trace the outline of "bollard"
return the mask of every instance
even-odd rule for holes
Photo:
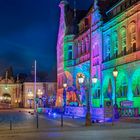
[[[10,120],[10,130],[12,130],[12,120]]]
[[[72,119],[74,119],[74,113],[72,116]]]
[[[61,113],[61,127],[63,127],[63,113]]]

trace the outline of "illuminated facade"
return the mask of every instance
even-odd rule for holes
[[[41,107],[50,107],[55,105],[56,95],[56,83],[54,82],[37,82],[36,84],[36,88],[37,92],[36,90],[38,101],[38,106]],[[24,92],[23,97],[24,107],[27,108],[34,108],[34,82],[24,82],[23,85],[23,94]]]
[[[9,71],[6,71],[5,76],[1,76],[0,79],[0,109],[14,108],[18,108],[22,107],[27,108],[34,108],[34,101],[35,97],[34,86],[34,82],[23,82],[21,83],[19,78],[17,77],[16,79],[11,75]],[[54,82],[36,82],[36,96],[38,99],[38,103],[39,107],[48,107],[55,106],[56,96],[56,83]]]
[[[117,103],[120,107],[120,102],[126,100],[133,101],[135,107],[140,108],[140,0],[122,0],[118,3],[117,3],[112,7],[105,11],[98,5],[98,1],[96,0],[91,8],[87,11],[81,11],[70,8],[69,4],[66,0],[62,0],[60,4],[60,21],[58,37],[57,48],[57,99],[56,106],[61,106],[63,102],[63,83],[67,82],[68,85],[67,90],[67,105],[70,105],[71,102],[77,102],[80,107],[86,105],[86,99],[85,90],[78,84],[77,80],[77,76],[80,74],[84,75],[87,79],[85,84],[88,85],[90,76],[92,77],[97,76],[98,82],[94,85],[92,85],[90,98],[92,107],[99,107],[103,106],[105,100],[109,100],[110,96],[115,103],[115,82],[112,71],[116,67],[118,71],[118,75],[116,79],[116,91]],[[90,71],[90,64],[91,66],[91,74]],[[90,50],[91,45],[91,52]]]
[[[8,72],[8,70],[3,78],[1,75],[0,80],[0,108],[10,108],[14,107],[13,108],[21,107],[23,106],[22,102],[23,104],[22,84],[20,83],[18,78],[15,80]]]

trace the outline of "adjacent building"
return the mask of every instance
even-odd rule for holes
[[[23,99],[24,107],[27,108],[34,108],[34,102],[35,98],[38,98],[36,101],[38,102],[38,106],[41,107],[50,107],[55,106],[56,96],[56,83],[54,82],[37,82],[36,85],[36,97],[35,97],[34,93],[35,89],[35,85],[34,82],[24,82],[23,85]]]
[[[17,78],[14,78],[10,71],[6,71],[5,75],[0,77],[0,108],[21,108],[19,107],[26,108],[34,108],[34,105],[35,101],[38,102],[38,106],[41,107],[48,107],[55,106],[56,94],[56,83],[54,82],[36,82],[36,95],[35,92],[35,84],[33,81],[27,82],[28,80],[23,82],[22,83],[17,75]]]
[[[133,101],[133,107],[136,107],[140,109],[140,0],[122,0],[116,1],[115,5],[108,6],[110,1],[101,2],[94,0],[93,4],[87,11],[83,10],[79,10],[72,8],[66,0],[62,0],[59,5],[60,9],[60,19],[58,36],[57,47],[57,95],[56,106],[62,106],[63,102],[63,83],[67,82],[67,105],[69,105],[73,102],[77,102],[79,106],[86,106],[86,94],[84,89],[79,84],[77,79],[79,75],[83,75],[86,78],[85,85],[89,85],[90,77],[96,76],[98,80],[96,84],[92,84],[90,97],[91,101],[91,106],[96,108],[104,106],[104,101],[112,99],[115,103],[115,93],[116,95],[118,107],[122,101]],[[115,67],[118,71],[118,75],[115,81],[112,73]]]

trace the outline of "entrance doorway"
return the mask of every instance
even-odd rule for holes
[[[11,106],[11,95],[7,93],[5,93],[1,96],[0,101],[0,108],[10,108]]]
[[[7,93],[5,93],[4,95],[3,93],[2,99],[2,103],[9,104],[11,104],[11,95]]]

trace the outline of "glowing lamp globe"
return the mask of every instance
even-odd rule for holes
[[[97,78],[95,75],[92,79],[92,83],[96,84],[98,79]]]
[[[113,76],[116,78],[118,75],[118,69],[117,71],[116,66],[113,71]]]
[[[64,83],[63,86],[65,89],[67,87],[67,83]]]
[[[80,75],[78,78],[78,80],[79,84],[83,84],[84,82],[84,76]]]

